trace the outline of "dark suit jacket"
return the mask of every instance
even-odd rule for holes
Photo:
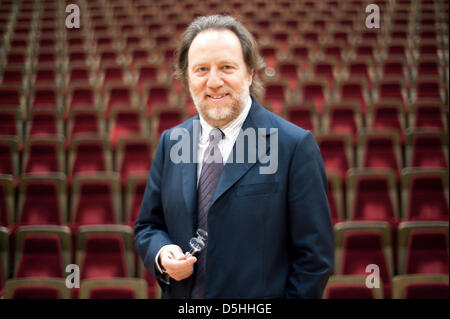
[[[278,142],[278,170],[273,174],[260,174],[259,166],[268,166],[258,161],[252,163],[248,159],[243,163],[226,163],[215,192],[208,216],[208,236],[205,288],[205,298],[320,298],[332,270],[334,249],[333,234],[327,197],[327,177],[320,152],[312,134],[269,112],[252,99],[252,106],[242,128],[266,128],[267,153],[274,148],[269,142],[270,128],[278,128]],[[135,241],[137,250],[145,265],[158,280],[165,298],[190,298],[194,275],[179,282],[172,279],[169,285],[164,283],[155,267],[155,256],[163,245],[177,244],[185,251],[189,250],[188,242],[195,234],[197,222],[197,163],[173,163],[169,156],[171,148],[179,141],[169,139],[172,128],[162,134],[150,172],[139,215],[135,225]],[[194,141],[193,124],[196,116],[179,125],[189,132],[191,145],[195,146],[190,155],[191,160],[196,150],[198,136]],[[236,143],[233,150],[235,155]]]

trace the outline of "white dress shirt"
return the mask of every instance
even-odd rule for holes
[[[249,95],[247,102],[244,108],[237,118],[232,121],[228,123],[223,127],[218,127],[224,134],[223,140],[219,141],[218,146],[223,158],[223,163],[225,164],[232,150],[239,133],[251,107],[252,101]],[[199,140],[197,154],[198,163],[197,166],[197,185],[200,178],[203,161],[203,156],[205,151],[209,144],[209,135],[213,127],[199,114],[200,119]]]
[[[224,134],[224,138],[217,144],[222,155],[223,163],[226,163],[244,122],[248,115],[252,102],[251,97],[248,96],[247,102],[244,108],[238,116],[238,117],[224,126],[219,128]],[[205,151],[209,144],[209,135],[213,127],[199,114],[200,121],[199,132],[199,138],[197,154],[197,158],[198,162],[197,167],[197,186],[200,178],[203,161],[203,156]],[[159,256],[161,251],[165,246],[158,251],[158,252],[155,258],[156,269],[161,273],[163,272],[159,264]]]

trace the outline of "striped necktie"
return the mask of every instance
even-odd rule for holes
[[[214,128],[209,135],[209,144],[204,153],[201,173],[198,188],[198,227],[208,231],[207,226],[207,221],[208,213],[214,193],[224,166],[223,163],[223,159],[218,146],[219,141],[223,138],[223,133],[220,129]],[[207,249],[205,248],[199,253],[194,285],[191,297],[197,299],[204,298],[204,283],[206,263],[206,255]]]

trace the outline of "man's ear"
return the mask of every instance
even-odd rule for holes
[[[252,68],[249,72],[249,87],[252,83],[254,74],[254,70]]]

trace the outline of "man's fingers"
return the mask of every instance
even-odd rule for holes
[[[197,260],[198,259],[194,256],[191,256],[187,258],[186,261],[186,262],[190,264],[194,264]]]
[[[177,247],[180,249],[174,249],[170,251],[173,253],[174,258],[178,260],[185,259],[185,255],[182,251],[181,248]]]
[[[181,260],[173,259],[168,259],[165,264],[165,268],[170,277],[171,277],[178,281],[185,279],[192,275],[193,271],[193,265],[197,260],[197,258],[191,256],[186,259]]]

